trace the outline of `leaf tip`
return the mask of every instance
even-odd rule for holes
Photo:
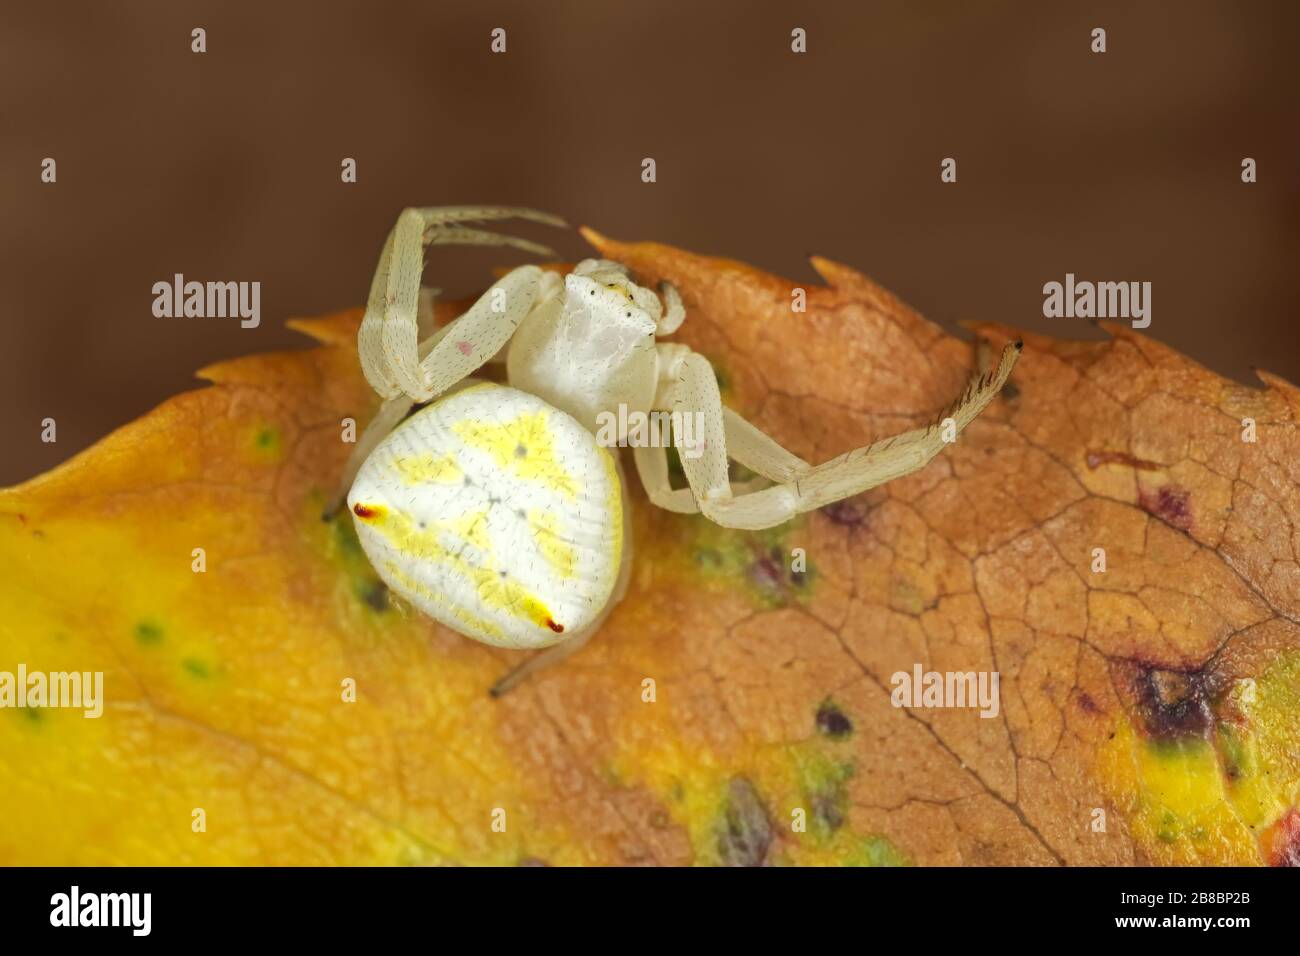
[[[1288,395],[1300,395],[1300,386],[1276,374],[1260,368],[1252,366],[1251,369],[1254,374],[1265,386],[1275,389]]]
[[[353,343],[365,309],[353,309],[319,318],[292,318],[285,321],[287,327],[301,333],[318,342],[329,345],[345,345]]]
[[[612,245],[611,240],[607,237],[588,226],[584,225],[578,228],[578,232],[587,243],[603,253]]]
[[[826,284],[834,288],[846,286],[862,285],[870,282],[861,273],[851,267],[825,257],[814,254],[808,254],[807,258],[814,269]]]
[[[1093,319],[1091,323],[1114,338],[1119,339],[1127,339],[1144,338],[1140,334],[1132,329],[1127,323],[1108,320]]]

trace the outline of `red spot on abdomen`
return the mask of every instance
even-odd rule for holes
[[[469,356],[472,351],[472,344],[467,341],[458,341],[456,344],[458,349],[462,355]]]
[[[554,620],[549,617],[545,618],[545,624],[553,631],[557,633],[564,633],[564,626],[555,622]]]
[[[363,519],[370,519],[376,517],[379,513],[378,509],[359,503],[353,506],[354,514]]]

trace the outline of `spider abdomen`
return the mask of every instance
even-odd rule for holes
[[[485,382],[441,398],[404,421],[375,448],[360,470],[347,498],[360,541],[376,571],[393,591],[452,629],[488,644],[516,648],[542,648],[583,630],[598,617],[612,594],[622,555],[623,517],[619,476],[611,453],[597,444],[593,434],[568,415],[528,392]]]

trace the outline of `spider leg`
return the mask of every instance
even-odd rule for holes
[[[337,511],[362,464],[378,442],[402,420],[414,404],[426,402],[447,391],[489,361],[500,361],[509,339],[530,311],[545,301],[556,299],[563,282],[557,277],[530,265],[513,270],[487,290],[465,313],[420,341],[421,332],[432,327],[434,289],[420,288],[424,245],[434,243],[505,244],[549,254],[548,249],[526,241],[450,224],[457,220],[503,218],[513,215],[561,225],[558,219],[526,210],[459,207],[451,209],[405,209],[385,243],[358,338],[358,350],[366,380],[386,401],[360,437],[340,478],[340,488],[330,499],[323,516],[327,519]]]
[[[524,318],[535,309],[548,304],[559,306],[563,283],[559,276],[530,265],[513,270],[488,289],[467,311],[446,325],[417,348],[417,367],[421,385],[414,397],[422,402],[433,398],[495,358],[507,344]]]
[[[678,330],[685,319],[685,309],[680,294],[674,285],[665,280],[659,284],[659,291],[663,301],[662,314],[657,320],[657,335],[669,335]]]
[[[424,267],[424,248],[438,244],[506,245],[543,255],[553,255],[550,249],[533,242],[462,224],[517,217],[556,226],[565,225],[559,218],[529,209],[461,206],[404,209],[386,239],[370,289],[365,316],[358,334],[358,349],[365,378],[380,395],[388,400],[402,393],[424,402],[440,391],[431,387],[429,369],[421,365],[418,354],[420,282]],[[518,310],[507,297],[504,309],[507,318],[515,316]],[[512,291],[522,291],[518,278],[512,285]]]
[[[661,446],[653,447],[638,446],[633,449],[633,455],[639,479],[652,504],[662,509],[677,513],[692,514],[698,513],[700,509],[690,488],[672,489],[669,476],[667,449]]]
[[[684,415],[699,414],[704,438],[696,456],[683,452],[682,463],[691,490],[703,514],[722,526],[752,530],[775,526],[803,512],[819,508],[921,469],[946,446],[944,422],[951,418],[955,435],[970,423],[1000,391],[1020,355],[1021,342],[1007,344],[995,369],[972,380],[965,392],[936,422],[853,450],[818,466],[809,466],[739,416],[723,410],[711,364],[695,353],[676,353],[668,363],[668,378],[658,400]],[[735,494],[727,479],[728,441],[737,460],[780,484],[747,494]]]
[[[400,393],[394,397],[383,402],[373,418],[367,424],[349,457],[340,476],[336,490],[323,509],[322,520],[329,521],[341,507],[354,480],[365,460],[379,443],[409,412],[416,402]],[[434,329],[434,299],[440,290],[426,287],[420,289],[417,302],[417,326],[421,333]],[[433,331],[421,342],[419,354],[422,358],[432,346],[446,331],[445,327]]]
[[[762,477],[750,481],[730,484],[734,496],[748,494],[765,489],[773,483],[791,480],[811,466],[786,450],[734,411],[724,406],[723,411],[725,437],[730,457]],[[632,449],[638,476],[652,504],[669,511],[687,514],[699,513],[700,508],[690,488],[672,489],[669,477],[667,448],[661,446],[637,446]]]
[[[603,273],[612,273],[621,278],[627,278],[629,274],[628,266],[613,260],[588,258],[577,263],[572,272],[577,275],[598,276]]]
[[[336,492],[329,500],[322,513],[322,519],[328,521],[341,507],[358,472],[368,456],[389,432],[400,423],[415,403],[407,396],[399,395],[382,403],[374,418],[369,422],[356,443],[342,472]]]
[[[522,663],[514,667],[495,683],[489,690],[489,695],[494,698],[499,698],[539,671],[567,659],[585,646],[604,623],[614,603],[612,599],[606,609],[589,627],[557,644],[535,653]]]
[[[768,435],[731,409],[724,406],[723,410],[725,438],[729,455],[741,464],[776,483],[786,483],[794,480],[811,469],[810,465],[784,448]]]

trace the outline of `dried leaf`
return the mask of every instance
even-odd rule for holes
[[[277,863],[653,863],[934,864],[1295,863],[1300,855],[1300,566],[1300,390],[1265,374],[1263,391],[1235,385],[1119,325],[1108,342],[1079,344],[1030,336],[1009,388],[952,446],[920,473],[765,533],[740,533],[650,508],[633,487],[636,563],[629,595],[587,649],[496,702],[486,690],[519,656],[477,645],[403,608],[379,585],[346,521],[324,524],[317,515],[346,456],[340,420],[374,412],[353,351],[360,311],[296,324],[324,347],[221,363],[202,372],[214,386],[178,396],[47,475],[0,495],[0,669],[105,672],[104,717],[51,708],[0,711],[0,862],[38,864]],[[809,289],[807,313],[790,312],[792,282],[654,244],[623,245],[588,234],[602,254],[681,288],[689,316],[678,337],[716,362],[729,404],[814,463],[933,418],[966,383],[973,351],[846,266],[814,259],[828,286]],[[922,670],[999,672],[1001,708],[993,719],[969,709],[895,708],[890,699],[892,674]],[[976,331],[997,346],[1013,333],[985,324]],[[792,549],[806,551],[807,571],[792,572]],[[1256,421],[1257,441],[1243,442],[1243,418]],[[194,548],[204,548],[206,572],[193,572]]]

